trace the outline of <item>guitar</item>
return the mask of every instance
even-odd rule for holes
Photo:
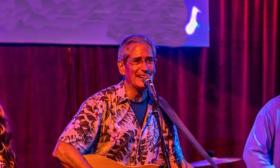
[[[83,155],[84,157],[93,168],[159,168],[160,166],[153,164],[144,165],[140,166],[127,166],[117,162],[117,161],[112,160],[104,156],[92,154],[87,154],[89,155]]]

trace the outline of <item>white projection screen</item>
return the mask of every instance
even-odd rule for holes
[[[111,0],[2,0],[0,7],[0,44],[19,43],[44,44],[60,44],[89,45],[118,45],[121,39],[130,34],[144,34],[150,36],[158,45],[175,47],[186,46],[198,46],[202,47],[209,46],[209,28],[208,5],[208,0]]]

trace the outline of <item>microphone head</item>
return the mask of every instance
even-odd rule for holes
[[[157,103],[158,103],[158,99],[156,90],[152,80],[150,78],[146,78],[148,79],[145,79],[144,84],[145,82],[145,85],[149,92],[152,97],[153,100]]]
[[[150,78],[146,78],[148,79],[145,79],[144,83],[146,87],[149,87],[149,85],[153,84],[152,80]]]

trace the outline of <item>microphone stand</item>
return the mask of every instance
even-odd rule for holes
[[[153,100],[153,114],[155,117],[157,122],[159,133],[159,134],[161,141],[162,148],[164,156],[165,162],[167,166],[167,168],[171,168],[170,162],[169,159],[168,149],[166,144],[164,140],[163,132],[160,121],[159,117],[160,115],[159,116],[160,110],[158,100]]]
[[[162,127],[160,126],[159,113],[160,106],[163,110],[171,120],[185,135],[200,154],[210,163],[213,168],[218,168],[218,167],[213,160],[207,153],[199,143],[188,129],[183,123],[176,113],[168,104],[163,98],[158,97],[152,80],[148,78],[144,82],[150,93],[154,102],[153,103],[154,111],[156,112],[155,114],[157,121],[160,133],[161,139],[163,145],[163,149],[165,157],[165,160],[168,166],[170,167],[170,163],[168,157],[168,152],[166,146],[166,144],[164,142],[164,138],[162,134]],[[161,102],[161,105],[159,100],[160,98],[162,103]]]
[[[191,143],[195,148],[210,164],[213,168],[218,168],[218,167],[211,157],[207,154],[207,153],[195,138],[189,130],[183,123],[182,121],[176,113],[168,104],[165,100],[161,98],[162,102],[164,102],[165,103],[161,103],[160,106],[167,115],[171,120],[185,135],[190,141]]]

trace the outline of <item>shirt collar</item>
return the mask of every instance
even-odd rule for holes
[[[123,80],[116,85],[115,86],[116,89],[117,103],[120,104],[124,102],[129,100],[126,93],[124,82],[124,80]]]
[[[124,101],[129,101],[129,99],[126,93],[125,85],[124,84],[124,80],[123,80],[116,85],[115,86],[117,99],[117,103],[120,104],[126,102]],[[150,99],[150,97],[148,93],[147,98],[149,101]]]

